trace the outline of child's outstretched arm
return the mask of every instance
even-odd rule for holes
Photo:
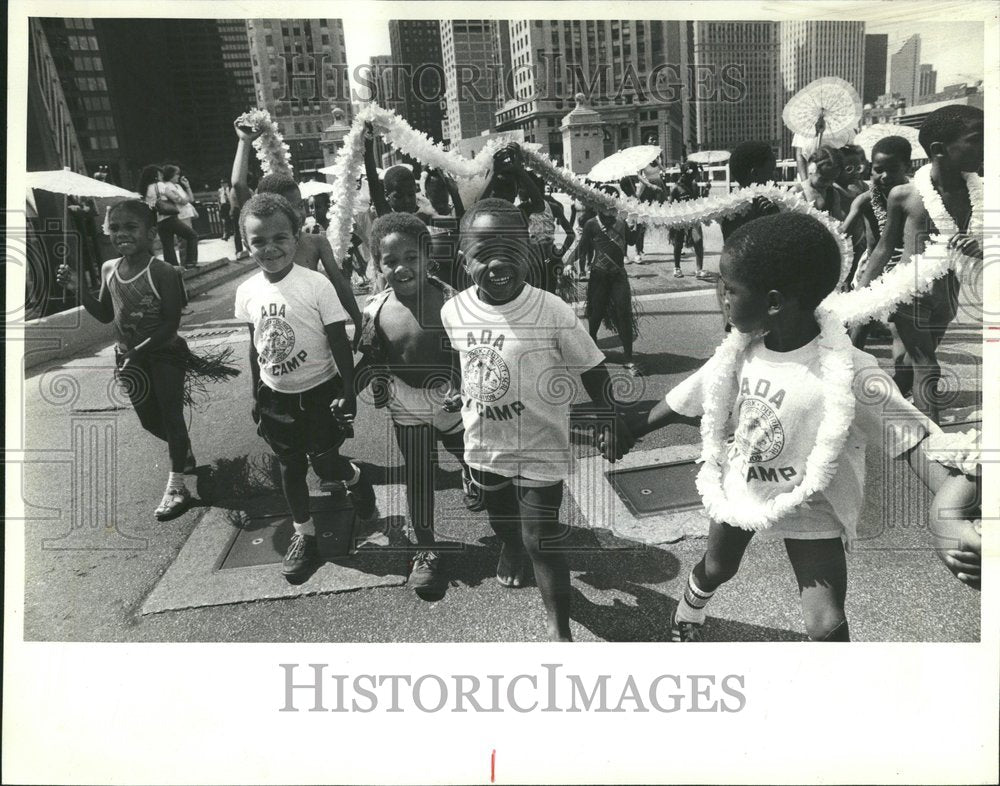
[[[343,383],[343,396],[331,402],[331,409],[337,417],[346,419],[356,415],[356,403],[353,353],[347,337],[344,322],[336,322],[324,326],[329,346],[339,373]]]
[[[241,205],[246,203],[253,194],[248,186],[248,178],[249,158],[252,142],[261,135],[262,130],[255,131],[234,122],[234,128],[238,137],[238,143],[231,174],[230,183],[237,198],[237,202]]]
[[[866,191],[855,198],[852,202],[848,213],[840,227],[841,232],[849,236],[853,229],[855,222],[863,218],[864,205],[870,201],[871,197],[870,192]]]
[[[463,216],[465,211],[464,205],[462,200],[455,180],[446,173],[442,171],[439,176],[447,188],[453,206],[456,218],[460,220]]]
[[[700,418],[682,415],[676,412],[667,404],[666,400],[661,400],[645,415],[638,413],[631,416],[626,420],[633,436],[638,439],[655,430],[677,423],[696,426],[700,424]]]
[[[581,374],[581,380],[588,394],[603,414],[614,414],[614,425],[605,427],[596,437],[596,444],[606,459],[613,463],[628,453],[634,444],[635,440],[611,393],[612,385],[605,363],[602,362]]]
[[[352,290],[334,256],[332,248],[326,236],[320,234],[318,241],[320,261],[326,273],[337,293],[340,302],[354,323],[355,329],[355,345],[360,335],[361,329],[362,315]]]
[[[858,285],[859,289],[865,287],[881,275],[894,250],[903,245],[906,217],[904,188],[898,187],[890,191],[887,202],[887,217],[884,231],[873,251],[869,256],[866,266]],[[919,237],[917,241],[919,246]]]
[[[258,400],[257,395],[260,382],[260,372],[259,357],[256,348],[254,338],[254,328],[253,323],[246,323],[249,331],[250,340],[249,343],[249,363],[251,374],[252,395],[253,405],[251,414],[255,423],[259,422]]]
[[[385,197],[384,188],[378,174],[374,153],[374,126],[368,121],[364,127],[364,159],[366,178],[368,185],[371,203],[375,208],[378,216],[382,216],[392,212]]]
[[[575,217],[575,209],[568,220],[563,207],[557,200],[551,200],[550,205],[554,218],[565,233],[565,238],[562,246],[557,253],[561,258],[572,245],[576,238],[573,220]]]
[[[76,271],[66,264],[60,265],[56,272],[56,278],[58,283],[70,291],[76,293],[87,312],[96,319],[105,324],[111,323],[114,318],[114,311],[109,290],[105,282],[112,271],[117,260],[109,260],[103,263],[101,273],[101,287],[97,298],[95,298],[86,286],[80,286]]]

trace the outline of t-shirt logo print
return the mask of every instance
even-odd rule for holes
[[[467,395],[481,402],[492,402],[498,400],[507,392],[510,382],[509,370],[500,353],[490,347],[480,346],[471,349],[467,356],[463,378]]]
[[[739,424],[734,438],[741,453],[749,462],[756,463],[771,461],[779,456],[783,449],[785,438],[781,423],[773,409],[761,399],[750,397],[741,402],[739,416]]]
[[[295,343],[295,334],[289,323],[279,317],[268,317],[262,322],[261,329],[263,347],[259,352],[261,361],[268,364],[277,364],[282,362],[292,353]]]

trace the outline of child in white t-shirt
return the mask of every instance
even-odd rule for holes
[[[696,423],[703,415],[707,396],[718,396],[720,388],[736,393],[728,424],[735,424],[735,435],[723,449],[721,491],[731,511],[765,511],[767,503],[816,475],[817,461],[811,455],[819,434],[827,434],[824,421],[838,410],[826,400],[833,378],[821,365],[823,340],[814,310],[837,285],[841,260],[838,243],[817,219],[795,212],[757,218],[734,231],[724,246],[720,267],[731,324],[742,334],[757,334],[737,359],[735,379],[718,382],[715,358],[677,386],[645,417],[632,418],[628,427],[637,436],[675,422]],[[783,538],[798,582],[807,633],[815,641],[849,641],[847,620],[844,612],[847,578],[844,543],[854,538],[863,500],[866,446],[872,442],[893,457],[903,457],[934,492],[949,477],[946,468],[927,459],[922,442],[936,427],[901,396],[891,380],[871,356],[854,348],[840,332],[830,340],[845,339],[838,352],[853,365],[849,395],[854,397],[854,414],[841,453],[826,467],[833,473],[826,487],[768,527],[747,523],[744,528],[712,518],[706,553],[691,572],[686,589],[671,622],[673,641],[700,641],[705,608],[716,589],[734,576],[756,528],[762,535]]]
[[[554,640],[571,640],[569,621],[569,568],[557,541],[561,533],[558,515],[570,463],[569,410],[572,386],[569,375],[578,374],[591,397],[616,422],[617,428],[606,427],[606,456],[614,461],[632,443],[608,396],[610,385],[603,357],[572,308],[555,295],[525,284],[530,248],[526,218],[519,208],[504,200],[489,197],[474,204],[461,220],[460,254],[474,285],[445,303],[440,316],[452,347],[460,354],[462,379],[462,414],[465,431],[465,460],[471,469],[474,483],[484,491],[489,522],[503,543],[496,578],[506,587],[521,587],[527,580],[525,556],[530,559],[547,613],[548,634]]]
[[[283,197],[270,193],[254,195],[242,209],[239,222],[245,243],[262,271],[238,286],[235,299],[235,317],[247,322],[250,332],[250,357],[254,403],[253,415],[259,432],[280,461],[284,494],[292,513],[295,532],[282,565],[283,574],[293,584],[307,579],[319,560],[314,523],[310,516],[306,473],[310,463],[319,478],[346,482],[347,494],[362,520],[378,517],[372,485],[357,466],[338,453],[346,435],[341,423],[356,413],[353,379],[353,354],[345,330],[346,314],[329,279],[321,273],[293,264],[301,229],[301,217]],[[343,382],[342,391],[336,379],[338,369]]]

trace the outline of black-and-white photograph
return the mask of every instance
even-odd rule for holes
[[[7,259],[23,272],[24,289],[8,293],[7,346],[23,351],[17,442],[8,428],[8,496],[21,499],[16,522],[23,535],[23,607],[12,623],[25,643],[728,643],[736,653],[744,643],[980,643],[983,555],[984,455],[984,334],[990,326],[984,182],[991,177],[984,111],[996,70],[982,4],[944,19],[878,3],[770,19],[753,4],[716,5],[704,20],[650,3],[581,6],[576,19],[560,4],[489,6],[367,3],[288,6],[336,12],[338,18],[246,18],[254,3],[167,5],[135,15],[80,2],[74,18],[37,3],[19,28],[25,104],[7,106],[22,122],[23,202],[7,203]],[[725,713],[748,701],[743,679],[712,688]],[[269,677],[289,698],[307,677],[304,666]]]

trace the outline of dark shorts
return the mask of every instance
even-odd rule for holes
[[[949,272],[946,276],[934,281],[929,292],[917,297],[912,301],[899,306],[888,320],[897,323],[904,320],[919,329],[945,329],[957,314],[960,283],[954,272]]]
[[[331,401],[339,396],[339,380],[333,379],[302,393],[293,394],[276,392],[263,383],[259,384],[257,396],[259,417],[258,433],[268,444],[280,461],[302,455],[314,457],[339,448],[346,440],[346,433],[334,417],[330,409]]]

